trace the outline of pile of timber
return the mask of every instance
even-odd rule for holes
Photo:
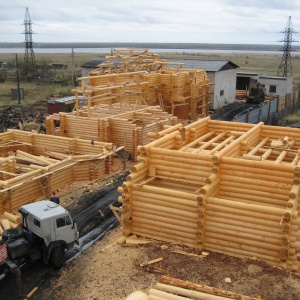
[[[204,285],[198,284],[183,280],[166,276],[162,276],[159,283],[157,283],[155,287],[149,290],[149,296],[145,293],[138,291],[133,293],[126,298],[126,300],[163,300],[196,299],[219,300],[239,299],[242,300],[254,300],[263,299],[259,296],[254,298],[249,296],[240,294],[225,290],[217,288]]]
[[[20,226],[21,221],[21,217],[22,216],[10,213],[9,213],[5,211],[0,217],[0,240],[2,239],[2,235],[3,231],[11,228],[15,228]]]
[[[300,252],[300,220],[298,207],[300,186],[300,130],[296,128],[276,127],[268,126],[261,123],[255,125],[242,123],[213,120],[207,117],[186,126],[179,124],[172,127],[167,127],[162,131],[148,134],[152,141],[146,145],[137,147],[139,163],[134,166],[119,190],[122,195],[118,200],[123,205],[119,219],[123,226],[125,236],[132,234],[189,246],[203,250],[210,250],[241,257],[255,257],[289,270],[299,272],[300,262],[298,256]]]
[[[109,107],[103,105],[99,107],[93,107],[90,114],[88,113],[89,107],[83,107],[77,112],[77,116],[70,113],[61,113],[52,115],[47,118],[45,122],[47,135],[61,136],[66,137],[79,137],[83,139],[97,141],[105,143],[111,143],[117,147],[124,147],[131,155],[132,160],[136,160],[137,154],[137,145],[142,145],[147,144],[150,140],[146,134],[149,132],[162,130],[165,125],[174,125],[178,123],[177,118],[163,111],[157,106],[149,106],[145,105],[140,108],[133,111],[128,109],[124,112],[120,112],[120,104],[117,103]],[[60,125],[58,128],[54,125],[58,120]]]
[[[77,78],[80,82],[80,86],[74,90],[76,98],[76,111],[79,107],[78,95],[83,94],[87,95],[87,105],[90,107],[105,103],[111,105],[114,103],[119,103],[124,107],[130,107],[133,109],[139,105],[145,104],[150,105],[159,105],[171,114],[181,118],[196,120],[196,116],[208,116],[208,107],[210,95],[210,89],[212,84],[204,70],[199,70],[183,69],[184,63],[176,63],[161,59],[158,54],[152,54],[146,49],[119,49],[111,56],[106,56],[107,63],[100,64],[98,68],[89,73],[88,77]]]
[[[241,100],[242,100],[246,99],[249,95],[249,91],[247,90],[236,90],[236,99]]]
[[[0,213],[5,211],[10,212],[16,210],[22,205],[42,199],[49,198],[51,191],[61,188],[76,181],[91,181],[105,177],[110,171],[110,167],[113,163],[114,152],[112,143],[105,143],[75,138],[60,137],[34,133],[30,133],[18,130],[9,130],[8,132],[0,134]]]

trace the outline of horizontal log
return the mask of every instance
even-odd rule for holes
[[[244,203],[228,200],[218,198],[210,197],[207,200],[208,203],[229,207],[235,208],[242,209],[249,212],[255,212],[279,216],[283,216],[285,209],[276,208],[274,207],[270,207],[259,205]]]
[[[247,215],[247,216],[239,214],[234,213],[230,214],[230,219],[228,216],[228,212],[222,212],[213,210],[213,205],[209,204],[206,208],[206,220],[214,221],[220,219],[225,223],[230,225],[241,226],[248,228],[263,230],[276,233],[282,233],[282,228],[280,227],[279,220],[275,221],[265,219],[263,214],[261,218],[257,218]],[[297,223],[293,225],[298,225]],[[299,224],[300,226],[300,219]]]
[[[150,207],[146,205],[141,205],[143,206],[135,206],[135,209],[133,213],[138,213],[136,214],[142,213],[142,214],[159,216],[165,218],[172,218],[176,223],[176,220],[179,220],[189,222],[195,222],[198,220],[198,216],[196,214],[194,218],[192,218],[188,215],[181,214],[180,215],[178,210],[178,214],[172,214],[170,217],[170,214],[168,210],[158,210],[152,207]]]
[[[170,285],[197,291],[204,292],[204,293],[218,296],[227,297],[231,299],[240,300],[257,300],[257,298],[253,298],[248,296],[235,293],[234,292],[221,289],[191,282],[182,280],[179,279],[166,276],[161,276],[160,281],[162,283]]]
[[[195,238],[189,239],[186,237],[181,237],[179,238],[173,235],[168,233],[150,230],[146,228],[132,227],[131,229],[131,233],[134,234],[144,237],[147,237],[153,239],[158,240],[185,245],[189,246],[190,247],[195,248],[199,247],[199,245]]]
[[[239,159],[238,161],[234,158],[227,157],[223,157],[222,160],[222,164],[230,166],[238,166],[239,168],[243,168],[243,170],[247,170],[249,168],[247,167],[252,168],[254,167],[260,169],[270,170],[280,172],[294,173],[295,169],[295,167],[291,165],[287,165],[275,164],[271,162],[263,161],[265,162],[256,162],[247,160]]]
[[[167,216],[163,216],[152,214],[151,212],[133,211],[132,213],[132,217],[135,218],[140,218],[135,220],[137,220],[143,221],[141,220],[146,219],[156,222],[154,221],[157,221],[161,223],[167,222],[168,224],[175,225],[179,225],[183,228],[190,228],[197,229],[198,227],[198,223],[196,222],[191,222],[194,220],[188,220],[190,221],[175,219],[173,217]]]
[[[222,244],[222,241],[229,241],[229,242],[233,241],[241,245],[247,245],[260,248],[263,254],[267,253],[268,250],[273,251],[279,251],[282,247],[281,242],[282,234],[278,240],[274,239],[276,238],[266,237],[262,238],[261,232],[257,232],[257,236],[255,233],[248,233],[243,231],[239,232],[236,230],[230,230],[225,228],[224,226],[223,233],[221,228],[210,226],[205,226],[205,238],[213,238],[218,239]]]
[[[264,180],[256,178],[251,178],[243,177],[236,175],[237,176],[223,174],[221,170],[220,177],[222,181],[223,181],[239,183],[245,184],[254,185],[257,187],[263,186],[282,190],[286,192],[286,191],[291,189],[291,184],[288,184],[276,181]]]
[[[160,220],[158,219],[160,218],[156,218],[156,220],[151,219],[151,215],[149,215],[147,219],[146,217],[143,218],[132,215],[132,225],[135,226],[141,226],[143,227],[145,225],[150,226],[154,229],[152,230],[157,230],[157,228],[163,228],[162,230],[166,229],[175,230],[178,232],[187,233],[188,235],[191,234],[196,234],[197,229],[197,225],[196,225],[192,223],[192,226],[186,226],[187,224],[186,222],[184,227],[183,222],[177,221],[177,224],[172,224],[168,222],[168,219]]]
[[[148,203],[144,203],[136,201],[132,201],[132,205],[133,209],[138,209],[136,210],[140,209],[138,208],[147,209],[147,208],[153,211],[168,213],[171,217],[172,214],[177,215],[181,215],[187,217],[192,219],[190,220],[194,220],[198,219],[198,214],[195,212],[183,211],[180,209],[174,209],[176,208],[158,206],[154,204]]]
[[[141,196],[134,196],[131,200],[132,205],[137,206],[135,205],[140,205],[140,203],[142,203],[154,205],[156,206],[156,210],[160,211],[158,210],[166,209],[170,208],[183,211],[186,212],[196,213],[197,211],[197,209],[192,207],[189,207],[166,201],[162,203],[161,200],[157,199],[150,198]]]
[[[169,230],[165,230],[165,229],[161,230],[158,228],[153,229],[151,226],[142,226],[144,227],[138,226],[132,226],[131,228],[131,232],[144,237],[148,237],[151,238],[155,236],[158,237],[159,240],[163,238],[171,242],[172,241],[173,243],[182,244],[186,243],[190,245],[194,245],[194,247],[197,245],[195,236],[190,236],[186,234],[178,234],[174,231]]]
[[[131,193],[132,198],[135,200],[139,200],[140,199],[143,203],[143,198],[147,199],[149,201],[153,200],[160,201],[162,206],[164,206],[166,201],[167,202],[168,202],[175,207],[179,205],[183,206],[183,207],[187,206],[188,207],[192,210],[197,209],[198,205],[198,204],[197,200],[194,200],[184,199],[172,196],[163,195],[161,194],[149,193],[142,191],[133,189]]]
[[[155,147],[151,147],[150,151],[151,155],[155,154],[159,155],[163,155],[167,157],[172,157],[172,159],[178,157],[178,158],[182,158],[194,160],[205,161],[209,160],[210,157],[212,157],[212,155],[206,155],[199,153],[193,153],[182,151],[178,151],[163,149]]]
[[[142,187],[136,186],[135,187],[135,188],[140,189],[145,192],[151,193],[164,195],[168,196],[172,196],[178,198],[186,199],[194,201],[197,201],[198,197],[199,196],[190,193],[182,192],[169,189],[165,188],[163,188],[147,185],[143,185]]]
[[[233,256],[235,256],[255,258],[261,259],[272,264],[276,264],[276,265],[280,264],[281,261],[279,257],[275,257],[259,253],[253,252],[253,250],[251,249],[241,249],[234,247],[230,247],[230,243],[226,243],[226,245],[221,245],[213,243],[214,242],[218,242],[214,240],[210,241],[204,241],[204,249],[207,250],[215,252],[219,252],[227,254]]]

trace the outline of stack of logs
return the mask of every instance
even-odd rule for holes
[[[245,295],[240,294],[225,290],[191,282],[170,277],[166,276],[162,276],[159,283],[157,283],[155,287],[149,290],[149,296],[145,293],[138,291],[133,293],[126,298],[126,300],[174,300],[195,299],[218,300],[228,300],[233,299],[250,300],[254,300],[263,299],[259,296],[255,298]]]
[[[139,163],[132,168],[131,173],[119,189],[122,194],[118,199],[122,206],[120,220],[124,229],[124,235],[134,234],[159,240],[177,243],[205,250],[217,251],[236,256],[257,258],[299,273],[300,234],[299,230],[300,222],[298,203],[300,186],[300,129],[268,126],[261,123],[255,125],[250,124],[220,121],[204,118],[186,126],[179,124],[157,133],[148,133],[153,141],[144,146],[138,146]]]
[[[21,218],[19,215],[14,214],[6,212],[4,212],[0,218],[0,240],[2,239],[2,235],[3,231],[11,228],[15,228],[19,226],[20,226]]]

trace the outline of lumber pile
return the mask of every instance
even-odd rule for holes
[[[241,100],[242,100],[246,99],[249,95],[249,91],[247,90],[236,90],[236,99]]]
[[[157,300],[162,299],[178,299],[178,296],[183,297],[180,299],[209,299],[216,300],[235,299],[252,300],[259,299],[263,299],[259,296],[255,298],[244,295],[239,294],[225,290],[207,286],[206,285],[196,284],[191,282],[165,276],[162,276],[159,283],[154,288],[150,289],[149,294],[149,299]]]
[[[2,235],[3,231],[11,228],[15,228],[20,226],[21,222],[21,216],[16,214],[9,213],[5,211],[0,217],[0,240],[2,239]]]
[[[216,251],[235,256],[257,258],[292,271],[299,272],[300,234],[299,230],[300,220],[298,207],[300,186],[300,132],[298,128],[275,127],[265,125],[261,122],[257,125],[213,120],[207,117],[186,126],[180,124],[166,127],[159,132],[147,133],[152,140],[149,144],[137,146],[138,156],[138,163],[134,166],[119,190],[122,195],[118,200],[122,205],[119,219],[124,229],[124,237],[133,234],[140,236],[185,245],[203,250]]]
[[[81,181],[85,180],[90,181],[103,177],[110,172],[110,167],[113,163],[113,157],[114,153],[112,143],[105,143],[75,138],[70,138],[40,134],[16,130],[9,130],[8,132],[0,134],[0,213],[5,211],[10,212],[16,210],[22,205],[38,200],[48,198],[52,191],[63,187],[75,181]]]
[[[217,288],[195,283],[166,276],[162,276],[159,283],[157,283],[155,287],[149,290],[149,296],[145,293],[138,291],[134,292],[125,299],[128,300],[166,300],[191,299],[224,300],[235,299],[246,300],[250,300],[263,299],[259,296],[254,298],[249,296],[236,293],[222,289]]]

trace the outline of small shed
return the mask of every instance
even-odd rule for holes
[[[62,112],[71,112],[73,109],[75,104],[75,100],[76,100],[75,96],[68,96],[70,97],[66,97],[48,100],[47,102],[48,114],[53,115],[51,114]],[[78,97],[82,103],[83,104],[85,100],[85,96],[78,96]]]
[[[87,77],[89,72],[90,72],[95,69],[97,69],[98,65],[104,62],[104,59],[98,59],[96,60],[92,60],[81,65],[82,71],[82,77]]]

